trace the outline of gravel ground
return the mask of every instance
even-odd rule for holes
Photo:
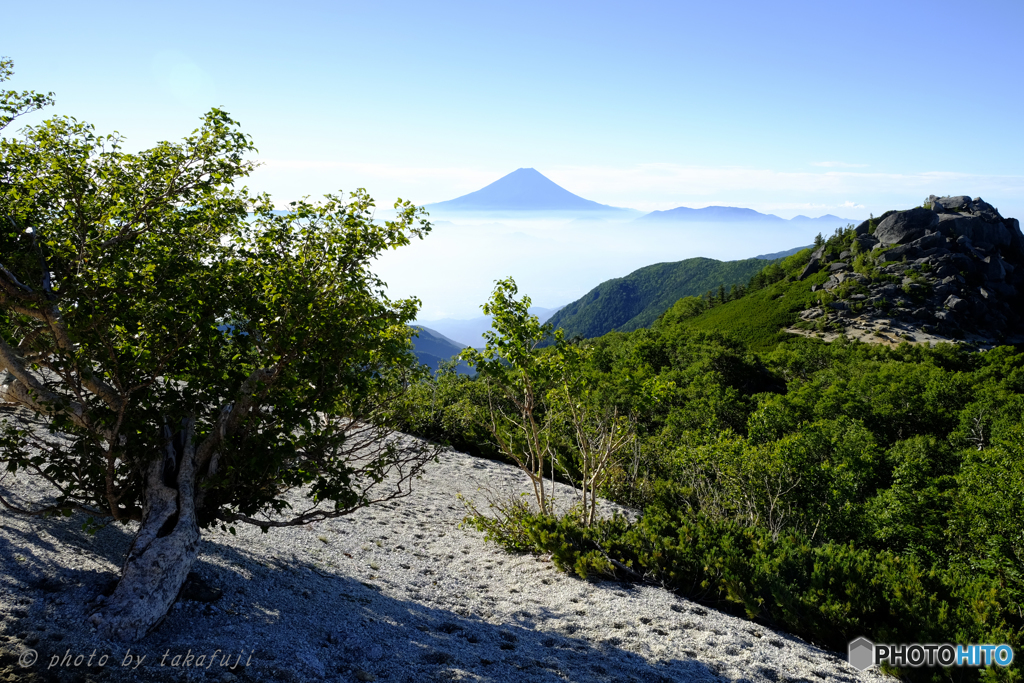
[[[101,641],[85,619],[115,582],[134,529],[112,524],[91,537],[81,530],[82,518],[26,519],[4,512],[0,518],[0,681],[311,681],[566,681],[583,682],[884,680],[877,671],[857,672],[844,661],[845,654],[825,652],[794,637],[702,607],[659,588],[588,582],[557,572],[547,558],[510,555],[484,541],[481,533],[459,526],[466,510],[456,496],[460,492],[486,509],[488,496],[527,490],[526,477],[510,466],[448,451],[429,469],[408,499],[307,527],[275,529],[266,534],[243,525],[236,536],[220,531],[206,531],[195,569],[203,584],[222,589],[224,595],[212,603],[181,598],[161,625],[139,644]],[[9,475],[0,484],[5,494],[46,494],[37,481]]]

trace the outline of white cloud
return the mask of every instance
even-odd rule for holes
[[[863,168],[868,167],[868,164],[859,164],[836,161],[822,161],[820,162],[811,162],[811,166],[830,168]]]

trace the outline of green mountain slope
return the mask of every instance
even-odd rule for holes
[[[448,338],[436,331],[416,324],[414,328],[419,334],[413,337],[413,350],[421,364],[428,365],[432,370],[436,371],[442,361],[450,360],[453,356],[457,356],[465,346]],[[455,371],[464,374],[473,374],[473,370],[463,361],[459,361]]]
[[[642,268],[624,277],[603,282],[580,299],[565,306],[548,320],[556,327],[563,329],[568,337],[579,335],[586,338],[599,337],[612,330],[627,331],[649,326],[679,299],[688,296],[699,296],[710,290],[717,291],[721,285],[728,289],[735,284],[746,284],[752,276],[767,265],[765,260],[756,258],[724,262],[706,258],[692,258],[680,262],[660,263]]]
[[[827,272],[819,272],[799,281],[799,274],[809,259],[810,249],[806,249],[766,268],[763,288],[749,288],[745,296],[710,308],[693,304],[693,299],[680,299],[669,309],[658,324],[664,327],[679,326],[685,328],[720,332],[744,342],[753,351],[768,351],[780,342],[793,336],[783,330],[798,321],[798,314],[810,306],[821,297],[821,292],[811,292],[811,286],[821,284],[829,277]]]

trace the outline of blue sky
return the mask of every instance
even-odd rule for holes
[[[5,28],[0,53],[15,59],[15,87],[55,91],[59,111],[93,122],[101,131],[118,130],[136,147],[187,134],[204,110],[214,105],[227,109],[255,139],[265,165],[249,183],[281,199],[365,186],[385,205],[398,196],[423,204],[465,194],[519,167],[534,167],[577,194],[602,202],[647,210],[715,204],[741,205],[782,215],[833,213],[854,218],[919,203],[928,193],[981,195],[1009,215],[1024,215],[1024,138],[1021,134],[1024,64],[1019,45],[1024,3],[1013,2],[887,2],[572,2],[461,3],[345,2],[12,3],[2,13]]]

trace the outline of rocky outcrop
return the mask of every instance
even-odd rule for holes
[[[939,219],[936,213],[930,210],[922,208],[917,208],[907,211],[897,212],[884,219],[878,226],[875,232],[875,236],[883,246],[909,243],[929,233],[937,224]]]
[[[1024,337],[1024,240],[1018,220],[1002,217],[996,209],[981,199],[962,196],[938,197],[932,195],[918,208],[887,213],[878,221],[866,221],[846,235],[840,252],[831,241],[814,252],[800,279],[824,270],[830,275],[825,284],[811,288],[825,291],[824,303],[801,314],[804,321],[834,329],[856,324],[870,330],[882,319],[909,333],[916,332],[931,338],[960,338],[992,342]]]

